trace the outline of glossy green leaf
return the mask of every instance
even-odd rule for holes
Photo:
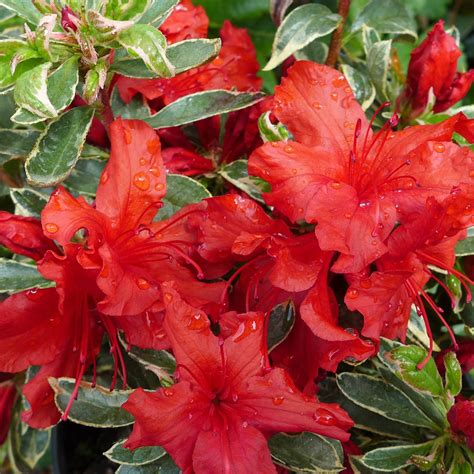
[[[432,357],[428,362],[421,370],[417,366],[423,361],[426,356],[427,352],[420,347],[411,345],[395,348],[388,356],[386,353],[385,357],[390,357],[399,368],[401,378],[410,385],[423,392],[438,396],[443,394],[443,387],[442,380],[435,363]]]
[[[36,265],[32,265],[8,259],[0,258],[0,292],[17,292],[36,287],[48,287],[53,285],[53,283],[45,279],[38,271]]]
[[[165,107],[145,121],[150,124],[153,128],[157,129],[178,126],[190,123],[210,117],[242,109],[250,106],[260,101],[265,96],[261,93],[250,93],[236,92],[224,90],[211,90],[185,96],[173,102]]]
[[[236,160],[220,169],[219,174],[239,189],[243,191],[256,200],[264,204],[262,193],[269,191],[270,187],[266,182],[258,178],[248,175],[248,161],[243,159],[239,160]]]
[[[78,66],[79,56],[73,56],[66,61],[52,73],[50,75],[47,82],[47,92],[51,102],[58,113],[68,107],[74,99],[79,78],[79,68]]]
[[[294,53],[306,46],[316,39],[327,35],[336,29],[341,20],[340,16],[332,12],[326,6],[319,4],[309,4],[297,7],[288,14],[279,27],[276,33],[272,49],[272,55],[264,70],[269,70],[273,69]]]
[[[138,21],[138,23],[151,24],[157,28],[167,17],[171,13],[174,8],[179,2],[179,0],[151,0],[149,6],[145,12]]]
[[[260,134],[264,142],[270,142],[283,140],[287,140],[290,136],[290,134],[284,125],[280,123],[274,124],[270,118],[271,112],[266,112],[259,117],[258,124]]]
[[[287,338],[295,322],[295,307],[293,301],[287,301],[276,306],[271,310],[268,328],[268,335],[267,344],[269,353],[272,350]]]
[[[105,168],[106,162],[102,160],[92,159],[79,159],[68,178],[63,184],[71,191],[81,195],[95,196],[96,192],[102,172]]]
[[[40,218],[41,212],[47,203],[49,198],[50,197],[36,190],[28,188],[12,188],[10,191],[10,195],[15,205],[16,214]]]
[[[461,392],[462,386],[462,371],[461,366],[454,352],[448,352],[444,357],[444,365],[446,370],[445,375],[445,387],[446,391],[453,399]]]
[[[120,464],[124,464],[136,466],[147,464],[157,460],[165,456],[166,452],[163,448],[156,446],[144,447],[136,449],[132,451],[124,447],[126,440],[122,440],[114,444],[109,450],[104,453],[105,456],[113,462]]]
[[[385,0],[382,2],[378,0],[370,0],[352,24],[352,31],[355,32],[361,30],[364,24],[374,29],[379,33],[395,34],[412,36],[415,40],[417,37],[417,28],[416,23],[412,15],[400,0]]]
[[[31,151],[39,135],[39,132],[34,130],[6,129],[0,129],[0,153],[9,155],[13,158],[22,158],[27,156]]]
[[[175,214],[180,209],[188,204],[197,203],[206,198],[212,197],[208,190],[201,184],[197,181],[182,175],[169,174],[167,177],[167,190],[166,195],[163,199],[164,206],[160,210],[157,215],[156,220],[163,220],[168,218]]]
[[[416,426],[431,428],[435,427],[433,421],[426,417],[410,399],[401,391],[380,378],[370,376],[362,374],[350,373],[342,373],[337,376],[337,385],[346,397],[356,404],[368,410],[376,413],[389,419]]]
[[[413,445],[386,447],[377,449],[370,451],[360,458],[361,462],[368,467],[382,471],[387,472],[401,469],[412,464],[411,459],[410,458],[414,455],[423,456],[428,454],[433,447],[434,441],[429,441],[429,442]]]
[[[132,392],[131,390],[116,390],[111,391],[107,388],[96,385],[95,389],[89,382],[81,381],[77,398],[74,402],[68,417],[70,420],[82,425],[106,428],[124,426],[129,425],[133,423],[133,416],[121,408]],[[61,378],[57,379],[50,377],[49,382],[55,393],[55,402],[59,410],[63,413],[67,406],[74,389],[75,383],[75,379],[69,378]]]
[[[342,64],[342,70],[354,93],[356,99],[362,106],[363,110],[367,110],[372,104],[375,98],[376,92],[375,88],[368,76],[368,74],[356,68],[346,64]]]
[[[16,446],[16,450],[21,459],[30,469],[34,469],[49,447],[51,436],[51,429],[42,430],[34,429],[20,422],[16,429],[13,441]]]
[[[132,20],[137,18],[141,16],[144,12],[147,7],[149,2],[146,0],[110,0],[106,2],[106,6],[105,15],[110,18],[118,20]]]
[[[380,36],[376,30],[365,24],[362,27],[362,40],[365,53],[367,55],[371,47],[376,43],[380,42],[381,40]]]
[[[298,435],[277,434],[271,438],[268,443],[274,461],[278,464],[292,471],[317,472],[323,471],[336,473],[343,469],[343,453],[341,445],[339,441],[311,433],[302,433]]]
[[[56,120],[50,123],[42,134],[26,162],[25,168],[28,180],[32,185],[41,186],[50,186],[59,183],[67,177],[78,160],[94,115],[94,110],[87,107],[77,107],[68,111]]]
[[[470,227],[467,231],[467,235],[465,239],[460,241],[457,245],[455,250],[456,256],[463,256],[474,255],[474,227]]]
[[[238,21],[250,20],[261,17],[263,15],[268,15],[269,8],[269,4],[268,0],[245,0],[233,1],[211,0],[195,0],[193,3],[201,5],[205,8],[207,14],[212,22],[220,24],[225,20]]]
[[[306,46],[299,50],[294,53],[294,57],[299,60],[307,60],[319,63],[320,64],[324,64],[326,60],[329,49],[327,45],[322,41],[318,40],[314,40]]]
[[[220,51],[221,39],[190,39],[170,45],[167,49],[166,54],[169,60],[173,66],[176,74],[178,74],[206,63],[210,61],[216,57]],[[149,70],[141,59],[130,59],[119,55],[110,69],[125,76],[139,78],[156,78],[156,74]]]
[[[174,75],[174,68],[166,55],[166,49],[167,45],[165,36],[157,29],[150,25],[137,24],[119,33],[118,42],[128,51],[131,56],[140,58],[145,64],[149,70],[161,77],[170,77]]]
[[[48,120],[44,117],[39,116],[25,109],[20,107],[16,111],[11,117],[12,122],[21,125],[31,125]]]
[[[389,99],[388,80],[388,74],[391,62],[390,56],[392,40],[385,40],[373,44],[368,51],[367,56],[367,69],[371,80],[374,85],[378,95],[381,101]]]
[[[135,466],[122,464],[116,472],[116,474],[180,474],[181,470],[177,467],[170,456],[167,455],[151,463],[143,465]]]
[[[17,104],[21,107],[38,116],[45,118],[53,118],[57,116],[57,112],[48,95],[47,84],[47,78],[51,63],[43,63],[23,73],[16,81],[14,92],[14,97]]]
[[[12,11],[32,25],[37,25],[41,17],[40,13],[34,6],[31,0],[0,0],[0,5]]]

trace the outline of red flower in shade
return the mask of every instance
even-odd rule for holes
[[[173,10],[171,14],[161,25],[159,29],[166,37],[168,44],[173,44],[182,41],[195,38],[206,38],[208,32],[209,20],[203,6],[194,6],[191,0],[182,0]]]
[[[94,206],[89,205],[84,199],[72,196],[61,186],[52,195],[42,214],[43,229],[46,235],[65,246],[80,229],[87,229],[87,248],[78,258],[84,268],[98,270],[97,284],[106,297],[97,305],[101,312],[116,316],[137,315],[150,309],[160,298],[159,283],[173,279],[179,282],[179,289],[186,298],[196,306],[202,306],[220,297],[221,284],[205,284],[198,281],[190,267],[202,276],[202,271],[192,258],[193,246],[197,238],[187,229],[186,221],[189,214],[199,213],[199,206],[188,207],[166,221],[153,222],[156,212],[162,205],[162,199],[166,192],[166,174],[163,168],[160,151],[160,142],[155,132],[145,122],[116,120],[110,127],[112,147],[110,159],[101,177]]]
[[[347,430],[353,425],[346,413],[336,405],[320,403],[300,393],[283,370],[265,367],[263,363],[263,316],[258,313],[249,313],[233,335],[225,339],[214,335],[210,329],[210,322],[204,313],[184,303],[170,285],[163,288],[166,308],[165,328],[171,340],[172,348],[178,364],[176,385],[150,393],[137,389],[123,406],[135,416],[135,427],[125,446],[132,449],[142,446],[157,445],[164,447],[183,471],[201,473],[237,472],[242,473],[251,472],[257,465],[260,473],[275,473],[265,438],[275,432],[293,432],[310,431],[343,440],[350,438]]]
[[[467,373],[474,369],[474,341],[470,340],[466,340],[459,342],[456,352],[456,356],[461,366],[463,373]],[[444,357],[448,352],[452,352],[452,349],[449,348],[444,350],[437,354],[436,359],[437,368],[441,375],[445,375]]]
[[[338,308],[334,294],[329,285],[329,267],[333,252],[322,252],[313,233],[295,236],[283,221],[273,220],[253,200],[237,195],[227,195],[206,200],[207,208],[204,221],[200,223],[203,243],[199,247],[200,255],[210,262],[223,264],[222,272],[227,272],[235,262],[246,261],[227,282],[228,287],[240,276],[232,297],[235,307],[243,311],[256,310],[264,311],[268,315],[273,306],[291,298],[297,306],[297,321],[287,340],[272,352],[272,360],[289,371],[299,387],[310,393],[314,391],[314,380],[320,368],[330,371],[335,371],[339,362],[348,356],[360,361],[374,354],[375,348],[371,341],[365,341],[358,336],[357,330],[348,323],[347,330],[339,325]]]
[[[15,385],[11,382],[7,382],[0,384],[0,446],[4,443],[7,437],[10,426],[13,410],[14,403],[16,398],[16,389]]]
[[[455,344],[454,336],[442,313],[442,309],[438,308],[427,293],[422,288],[431,278],[447,291],[455,307],[456,300],[447,287],[429,267],[435,266],[457,276],[465,287],[470,301],[470,290],[467,283],[474,283],[454,268],[455,258],[454,248],[459,240],[465,236],[465,232],[461,229],[467,225],[471,215],[471,206],[454,194],[440,204],[433,198],[428,199],[425,207],[422,211],[403,218],[401,225],[394,230],[387,241],[388,253],[376,261],[377,270],[369,276],[363,275],[354,279],[344,299],[349,309],[360,311],[364,317],[364,326],[362,332],[366,337],[377,338],[381,336],[404,339],[409,318],[410,310],[413,303],[419,315],[424,319],[431,342],[430,350],[425,362],[430,359],[432,348],[432,339],[427,314],[423,304],[428,304],[446,327]]]
[[[474,402],[466,400],[456,401],[456,402],[447,415],[453,433],[456,439],[464,440],[470,450],[474,450]]]
[[[362,109],[356,101],[346,80],[337,71],[315,63],[303,61],[295,63],[276,91],[274,113],[278,119],[286,125],[294,137],[294,141],[266,143],[252,154],[249,163],[249,172],[266,180],[272,185],[272,191],[264,195],[266,202],[294,222],[303,221],[317,224],[315,232],[322,250],[337,251],[340,255],[332,267],[333,272],[354,273],[362,270],[389,250],[384,242],[395,226],[398,216],[421,209],[430,195],[442,200],[455,188],[464,193],[474,182],[474,178],[466,169],[466,161],[472,154],[467,148],[463,149],[450,141],[455,130],[474,140],[473,123],[460,114],[438,124],[412,127],[399,132],[391,131],[398,121],[396,115],[373,135]]]
[[[428,105],[430,90],[432,90],[436,100],[433,108],[434,112],[442,112],[461,100],[468,92],[474,80],[474,70],[464,73],[457,72],[457,65],[461,52],[456,43],[455,39],[444,31],[444,23],[441,19],[428,34],[427,38],[416,48],[411,53],[411,58],[409,63],[406,86],[399,100],[399,105],[405,114],[413,119],[420,115]]]

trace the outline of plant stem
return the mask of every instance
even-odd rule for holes
[[[338,7],[338,13],[342,18],[341,22],[334,32],[332,36],[328,54],[326,62],[326,65],[333,67],[335,66],[338,58],[341,47],[342,41],[342,37],[345,24],[349,12],[350,4],[350,0],[339,0]]]

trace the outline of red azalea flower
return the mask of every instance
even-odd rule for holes
[[[0,385],[0,446],[4,443],[7,438],[13,412],[13,407],[15,402],[16,396],[17,391],[15,385],[11,382],[6,382]]]
[[[428,104],[430,90],[432,90],[436,100],[433,110],[438,113],[446,110],[459,101],[467,94],[474,80],[474,70],[464,73],[457,72],[457,65],[461,52],[456,43],[455,39],[444,31],[444,20],[439,20],[422,43],[411,52],[411,58],[409,63],[406,86],[399,100],[399,107],[407,110],[407,114],[412,120],[420,115],[425,109]]]
[[[274,113],[278,119],[286,125],[294,137],[294,141],[266,143],[252,154],[249,163],[249,171],[272,184],[272,191],[264,195],[265,201],[294,222],[303,220],[309,223],[317,223],[315,232],[322,250],[340,252],[339,258],[332,267],[333,272],[354,273],[362,270],[389,250],[384,242],[393,229],[400,214],[413,212],[422,208],[430,195],[442,200],[455,188],[464,193],[474,182],[474,177],[466,169],[466,162],[472,154],[468,148],[461,148],[450,141],[455,130],[473,139],[473,123],[460,114],[435,125],[411,127],[399,132],[391,131],[398,121],[395,115],[377,134],[372,134],[370,127],[345,78],[338,71],[315,63],[300,61],[293,66],[276,91]],[[472,188],[468,195],[472,199]]]
[[[203,312],[184,303],[172,287],[167,285],[163,292],[166,308],[165,328],[171,340],[172,348],[178,363],[177,375],[178,383],[151,394],[138,388],[124,405],[136,418],[133,432],[125,445],[132,449],[143,446],[158,445],[164,447],[183,471],[201,473],[235,472],[242,473],[251,472],[257,465],[260,473],[276,473],[265,438],[275,432],[293,432],[310,431],[343,440],[350,438],[346,431],[353,425],[350,419],[338,405],[320,403],[300,393],[283,370],[263,366],[263,315],[252,312],[233,335],[224,340],[211,332],[209,320]]]
[[[474,450],[474,401],[462,400],[455,403],[448,413],[447,417],[454,435],[455,439],[463,439],[469,448],[469,449]]]
[[[461,367],[463,373],[467,373],[474,369],[474,341],[470,340],[465,340],[458,343],[458,347],[456,351],[456,357],[460,363]],[[444,357],[448,352],[452,352],[452,348],[448,348],[438,353],[435,360],[438,370],[443,377],[445,373]]]
[[[208,32],[209,20],[203,6],[194,6],[191,0],[182,0],[173,10],[167,19],[160,25],[159,29],[166,37],[168,44],[173,44],[182,41],[195,38],[206,38]]]
[[[42,213],[43,228],[46,235],[65,246],[80,229],[87,229],[86,241],[88,249],[79,256],[83,268],[98,270],[97,284],[106,296],[97,306],[105,314],[125,316],[136,315],[148,310],[160,299],[159,282],[174,279],[179,282],[180,291],[196,306],[202,306],[220,298],[221,284],[205,284],[198,281],[189,266],[201,276],[202,271],[192,258],[193,246],[197,238],[187,227],[186,222],[188,215],[200,212],[198,206],[191,206],[165,221],[153,222],[156,212],[162,205],[162,199],[166,192],[166,174],[163,167],[160,151],[160,142],[155,132],[145,122],[116,120],[110,127],[112,146],[110,159],[101,177],[94,206],[89,205],[83,198],[75,198],[61,187],[56,190]]]

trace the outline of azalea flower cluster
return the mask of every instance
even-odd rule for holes
[[[45,428],[67,419],[83,379],[96,383],[98,358],[105,339],[113,358],[112,391],[120,378],[123,388],[128,386],[124,355],[128,346],[171,351],[178,362],[173,384],[152,392],[137,388],[123,406],[136,420],[125,447],[162,446],[184,472],[276,472],[266,441],[273,433],[311,432],[348,442],[353,421],[341,406],[317,401],[318,381],[344,361],[359,362],[376,355],[381,337],[405,341],[412,306],[423,321],[430,341],[428,357],[418,365],[420,369],[429,361],[433,348],[429,313],[438,318],[458,348],[453,331],[443,313],[426,289],[428,282],[438,283],[456,306],[456,297],[440,275],[440,271],[459,278],[469,301],[472,279],[456,268],[454,248],[474,222],[474,152],[454,142],[455,133],[474,143],[474,121],[460,113],[438,123],[401,128],[396,112],[378,130],[373,126],[390,104],[382,104],[369,121],[344,76],[337,70],[310,61],[295,61],[272,96],[247,109],[231,113],[224,124],[219,116],[196,123],[200,143],[192,142],[180,127],[155,131],[143,121],[118,119],[109,125],[106,139],[96,124],[90,138],[110,141],[111,153],[92,202],[58,185],[38,220],[0,211],[0,243],[14,253],[35,260],[40,273],[55,285],[12,294],[0,304],[0,372],[17,373],[41,366],[21,390],[29,405],[21,418],[33,428]],[[188,93],[214,89],[258,91],[262,86],[254,49],[247,33],[226,22],[221,31],[222,51],[213,62],[169,79],[139,79],[116,77],[113,85],[127,103],[139,92],[154,112]],[[261,203],[234,188],[184,207],[166,220],[159,217],[167,191],[167,174],[201,175],[245,155],[249,156],[248,172],[269,185]],[[413,115],[426,107],[428,92],[433,86],[439,111],[459,100],[473,75],[457,76],[454,61],[450,90],[411,79],[398,104]],[[170,43],[207,36],[208,20],[202,8],[185,1],[160,27]],[[295,307],[295,323],[287,338],[274,347],[268,342],[273,307],[291,301]],[[472,448],[472,402],[460,400],[450,411],[449,420],[459,436],[467,436]],[[74,377],[75,389],[63,414],[57,410],[48,377]],[[287,129],[291,138],[263,143],[256,123],[264,111]],[[432,63],[419,64],[436,35],[445,34],[439,23],[423,45],[414,51],[409,71],[411,77]],[[17,394],[9,380],[0,386],[0,403],[10,412]]]

